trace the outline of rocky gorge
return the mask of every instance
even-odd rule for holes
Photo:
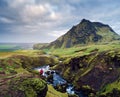
[[[79,57],[71,58],[69,61],[55,67],[56,69],[60,70],[62,75],[68,82],[72,82],[75,87],[75,89],[84,91],[84,92],[87,96],[94,95],[96,97],[97,95],[101,97],[102,96],[108,97],[106,95],[110,94],[108,92],[107,94],[105,87],[109,86],[110,84],[115,82],[117,81],[119,85],[120,73],[120,52],[116,50],[117,51],[105,51],[98,53],[95,52],[88,55],[81,56]],[[119,97],[117,93],[116,95],[114,92],[115,97]],[[118,90],[119,87],[115,87],[116,90]],[[111,89],[111,93],[112,91],[112,89]],[[113,88],[114,89],[113,87],[110,87]],[[110,97],[112,97],[111,95]]]
[[[117,95],[120,95],[119,88],[120,80],[120,52],[118,49],[114,51],[111,50],[99,52],[93,52],[89,54],[72,58],[68,58],[61,61],[61,59],[52,55],[38,55],[34,57],[35,56],[16,55],[2,59],[0,59],[0,67],[1,65],[0,76],[1,74],[0,83],[1,90],[0,93],[1,97],[5,96],[16,97],[16,96],[23,97],[48,97],[46,96],[47,94],[48,88],[47,84],[52,84],[54,88],[55,89],[60,92],[64,92],[62,93],[68,92],[68,95],[65,97],[77,97],[77,95],[80,97],[109,97],[108,94],[111,97],[114,97],[110,95],[116,95],[114,96],[116,97],[120,97]],[[34,70],[34,68],[45,67],[48,65],[51,67],[47,67],[47,70],[44,70],[47,77],[40,76],[38,71]],[[118,85],[118,87],[114,86],[113,88],[112,84]],[[106,88],[110,87],[110,89],[109,90]],[[44,90],[44,94],[42,94],[43,92]]]

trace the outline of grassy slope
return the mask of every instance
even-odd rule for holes
[[[15,76],[21,75],[21,76],[26,74],[26,75],[28,74],[29,76],[30,72],[29,72],[25,69],[23,68],[21,63],[20,60],[21,59],[13,58],[11,57],[14,55],[21,55],[25,56],[24,55],[29,57],[33,56],[31,57],[36,57],[40,55],[41,56],[45,54],[43,51],[37,50],[17,50],[19,51],[7,52],[0,52],[0,57],[3,63],[4,64],[0,66],[0,72],[5,72],[4,76],[1,76],[0,81],[6,79],[6,78],[10,78],[10,79]],[[47,96],[45,97],[68,97],[67,93],[62,93],[57,91],[50,85],[48,85],[48,89]],[[0,82],[0,86],[4,83]],[[14,74],[10,75],[12,74],[10,73],[16,73]],[[14,77],[13,79],[15,79]],[[27,62],[27,59],[26,60]]]
[[[26,71],[22,66],[29,68],[29,69],[35,67],[35,66],[39,66],[47,64],[53,65],[57,63],[58,61],[58,60],[53,58],[52,56],[47,55],[46,56],[44,51],[36,50],[17,50],[19,51],[9,52],[0,52],[0,71],[9,71],[7,72],[12,71],[16,71],[18,73],[24,73],[22,72]]]
[[[109,50],[119,50],[120,48],[120,42],[118,41],[114,41],[116,42],[113,42],[105,44],[93,45],[83,46],[79,46],[70,48],[62,49],[55,49],[47,50],[47,53],[58,56],[62,59],[68,60],[70,58],[80,56],[86,55],[97,51],[99,52]],[[0,52],[0,58],[4,58],[12,55],[17,55],[15,54],[20,55],[18,54],[22,55],[35,56],[42,54],[44,54],[44,52],[43,51],[33,50],[17,50],[19,51],[9,52]],[[65,94],[58,92],[55,90],[50,86],[48,86],[48,90],[49,89],[46,97],[67,97],[67,94]],[[116,82],[115,82],[111,84],[109,84],[106,86],[106,90],[105,93],[109,92],[114,88],[115,88],[120,85],[120,83]],[[27,71],[22,68],[17,68],[19,69],[14,70],[18,72],[17,73],[25,72]],[[0,71],[2,71],[2,68],[0,68]]]
[[[50,85],[48,85],[48,91],[46,97],[68,97],[68,94],[66,93],[62,93],[57,91]]]
[[[22,58],[24,54],[25,55],[24,57],[26,58],[25,56],[27,56],[37,55],[38,52],[39,54],[41,53],[37,51],[37,52],[35,51],[24,51],[26,50],[22,51],[8,52],[0,52],[0,59],[1,57],[0,62],[0,77],[1,75],[0,80],[0,88],[1,88],[0,92],[0,96],[7,97],[8,97],[8,95],[11,95],[12,92],[10,92],[10,94],[8,94],[9,89],[11,89],[15,89],[11,87],[11,88],[10,87],[11,84],[9,84],[10,81],[15,80],[20,76],[21,79],[22,77],[25,78],[25,77],[27,78],[34,77],[26,68],[22,68],[24,67],[22,66],[26,64],[22,64],[22,62],[20,58],[14,57],[12,56],[15,55],[23,55],[21,56]],[[25,61],[28,62],[30,61],[26,59]],[[13,85],[14,88],[16,85]],[[16,95],[12,96],[12,97],[16,97],[14,96]],[[27,96],[25,97],[29,97],[31,96]],[[15,90],[14,93],[12,94],[15,94]],[[29,62],[28,64],[30,64]],[[19,80],[18,81],[19,83]]]
[[[111,53],[114,57],[114,55],[116,51],[120,52],[120,41],[114,41],[114,42],[102,44],[100,44],[94,45],[96,44],[85,46],[79,46],[70,48],[60,49],[51,49],[49,52],[49,53],[57,56],[62,60],[63,60],[64,65],[65,64],[69,62],[71,58],[77,57],[80,56],[88,55],[92,53],[97,52],[109,51],[109,53]],[[103,94],[106,94],[111,92],[114,88],[120,90],[120,81],[118,80],[116,80],[116,81],[110,84],[106,85],[103,89],[104,90],[99,91]],[[86,67],[86,71],[82,74],[84,75],[85,72],[85,75],[87,71],[88,73],[91,67],[90,67],[87,69]],[[69,67],[68,70],[69,72]],[[67,74],[67,69],[66,72]],[[81,72],[80,73],[81,75]]]
[[[107,85],[103,88],[102,93],[104,95],[108,93],[112,92],[113,89],[117,89],[120,90],[120,81],[116,81],[112,83]]]
[[[114,42],[102,44],[95,44],[97,45],[93,44],[89,45],[85,46],[86,45],[82,46],[79,46],[70,48],[58,49],[51,49],[49,53],[60,57],[63,58],[71,57],[75,57],[89,54],[92,52],[98,51],[98,52],[110,50],[119,49],[120,47],[120,41],[114,41]]]
[[[113,41],[115,39],[119,39],[120,37],[120,36],[119,36],[115,33],[112,32],[112,30],[111,32],[109,28],[103,27],[101,28],[97,28],[98,31],[97,34],[102,36],[103,37],[105,38],[101,39],[103,40],[99,42]],[[106,34],[106,32],[107,32],[107,33]],[[108,35],[108,33],[109,33],[109,34]]]
[[[45,54],[45,52],[44,51],[36,50],[16,50],[18,51],[13,51],[9,52],[11,51],[4,52],[0,52],[0,58],[3,58],[8,57],[14,55],[24,55],[33,56]]]

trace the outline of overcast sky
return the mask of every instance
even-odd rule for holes
[[[0,42],[41,42],[50,42],[54,40],[68,31],[72,26],[77,24],[84,18],[89,20],[92,21],[102,22],[103,23],[108,24],[113,28],[116,33],[120,34],[120,0],[0,0]]]

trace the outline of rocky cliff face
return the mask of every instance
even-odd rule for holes
[[[108,25],[103,24],[99,22],[92,22],[88,20],[84,19],[78,24],[79,25],[74,26],[64,35],[60,37],[56,40],[52,42],[48,45],[41,48],[67,48],[80,44],[92,44],[104,42],[110,42],[115,40],[119,40],[120,38],[120,36],[114,32],[112,28]]]
[[[105,86],[110,84],[116,81],[119,81],[120,75],[120,51],[116,50],[117,51],[105,51],[97,53],[95,52],[88,55],[86,55],[78,57],[73,58],[67,63],[69,64],[61,64],[59,67],[59,69],[61,69],[62,73],[62,74],[66,80],[67,79],[68,81],[73,83],[76,89],[80,90],[84,90],[85,92],[85,87],[87,88],[87,92],[89,88],[93,92],[97,92],[102,90]],[[61,68],[60,67],[60,66],[63,67]]]

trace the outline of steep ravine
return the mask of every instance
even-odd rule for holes
[[[120,86],[119,88],[120,82],[120,51],[118,50],[108,50],[110,51],[98,52],[94,52],[90,54],[76,57],[72,58],[66,62],[66,61],[61,62],[61,60],[59,64],[55,57],[47,55],[33,56],[29,56],[17,55],[2,59],[0,59],[0,77],[1,75],[0,82],[0,97],[5,96],[18,97],[16,96],[23,97],[28,97],[32,95],[31,97],[42,97],[41,95],[45,96],[46,95],[49,97],[49,95],[52,95],[50,91],[51,86],[48,87],[46,82],[42,80],[45,78],[40,77],[37,72],[31,71],[34,69],[33,68],[49,64],[51,67],[53,66],[55,70],[59,71],[60,74],[67,82],[72,83],[77,91],[82,91],[85,96],[86,94],[86,97],[120,97]],[[69,96],[66,94],[60,94],[62,95]],[[49,94],[46,94],[48,90]],[[57,95],[59,95],[59,92],[57,92]]]
[[[119,81],[120,75],[120,51],[118,50],[114,50],[116,51],[109,51],[99,52],[92,53],[88,55],[78,56],[80,57],[71,58],[71,60],[66,63],[67,62],[64,62],[57,66],[55,67],[60,71],[62,71],[62,75],[68,82],[72,82],[76,89],[84,91],[85,94],[91,97],[103,95],[101,96],[109,97],[104,95],[110,94],[114,88],[120,91],[118,88],[120,87],[115,87],[109,91],[110,93],[106,92],[109,90],[105,90],[105,87],[111,85],[109,84],[116,82],[117,80],[119,85],[120,79]],[[117,96],[109,96],[111,97],[119,97],[117,93],[120,93],[118,92],[113,94]],[[93,95],[95,96],[90,96]],[[103,90],[104,88],[104,92]]]

